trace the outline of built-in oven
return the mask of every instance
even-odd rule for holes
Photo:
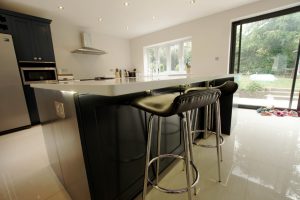
[[[56,83],[58,82],[56,68],[54,67],[21,67],[21,74],[23,82],[24,85],[28,85],[32,83]]]
[[[46,63],[19,63],[20,71],[22,79],[24,92],[25,96],[26,102],[28,109],[31,122],[32,125],[41,123],[40,122],[40,120],[36,101],[35,97],[34,88],[30,87],[30,84],[35,83],[58,83],[56,67],[54,65],[56,64]]]

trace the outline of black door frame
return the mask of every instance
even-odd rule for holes
[[[264,14],[257,16],[232,22],[231,31],[231,41],[230,52],[229,73],[234,75],[235,71],[234,71],[236,56],[235,57],[236,50],[237,28],[240,24],[239,41],[238,54],[237,59],[238,65],[237,72],[235,73],[239,73],[240,61],[241,46],[242,34],[242,25],[245,24],[262,20],[277,17],[294,13],[299,12],[300,12],[300,6],[297,6],[290,8],[270,13]],[[295,68],[293,78],[292,87],[289,104],[289,108],[291,108],[292,101],[295,89],[298,67],[299,63],[300,45],[300,37],[299,39],[297,56],[295,64]],[[239,107],[244,108],[252,109],[256,109],[261,106],[243,105],[238,105]],[[300,102],[300,99],[298,99],[298,102]]]

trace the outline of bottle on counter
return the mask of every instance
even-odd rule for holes
[[[126,77],[129,77],[129,73],[125,68],[124,73],[125,78]]]
[[[134,68],[133,71],[133,77],[136,77],[136,68]]]
[[[115,78],[120,78],[120,75],[119,70],[120,69],[116,68],[115,73]]]

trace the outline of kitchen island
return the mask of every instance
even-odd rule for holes
[[[130,102],[137,97],[148,95],[150,90],[153,94],[171,92],[180,92],[181,85],[204,86],[208,80],[213,85],[219,85],[227,80],[233,80],[233,75],[217,76],[195,76],[176,76],[129,78],[94,81],[72,81],[55,84],[37,84],[31,85],[35,90],[39,113],[50,163],[53,170],[74,200],[101,199],[109,200],[116,199],[132,199],[142,190],[144,170],[146,139],[146,123],[149,115],[144,112],[130,106]],[[180,154],[183,150],[180,119],[176,116],[172,116],[163,119],[161,149],[161,153],[171,153]],[[231,125],[232,97],[221,100],[221,108],[225,108],[222,131],[229,134]],[[161,164],[161,171],[167,167],[172,160],[164,160]],[[149,172],[152,179],[155,172],[155,166]],[[154,121],[153,131],[157,131],[157,122]],[[153,141],[157,140],[154,133]]]

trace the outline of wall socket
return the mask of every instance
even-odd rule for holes
[[[64,104],[62,102],[54,101],[55,111],[56,109],[56,115],[60,118],[65,119],[66,116],[65,115]]]

